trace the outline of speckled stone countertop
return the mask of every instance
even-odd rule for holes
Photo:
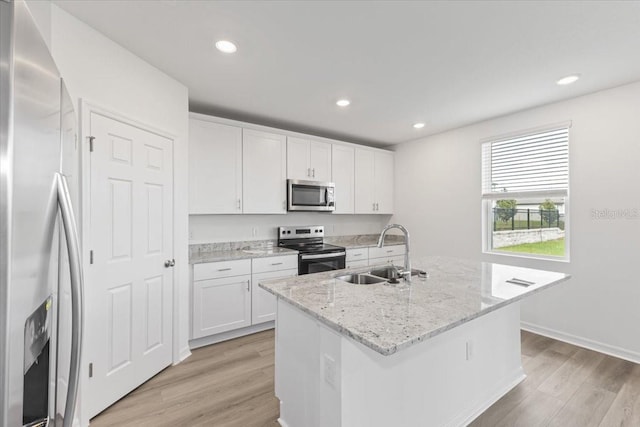
[[[195,244],[189,245],[189,263],[192,264],[233,260],[284,255],[290,254],[295,255],[298,251],[277,247],[277,240],[257,240],[255,241],[244,241],[215,243]],[[368,235],[336,236],[323,238],[325,242],[351,249],[376,246],[379,234],[370,234]],[[385,245],[403,244],[404,240],[403,236],[393,235],[387,235],[385,238]]]
[[[424,279],[413,276],[411,286],[390,284],[356,285],[333,278],[349,272],[366,272],[372,267],[358,268],[305,275],[287,279],[277,279],[261,282],[259,286],[317,319],[333,329],[384,355],[390,355],[525,297],[570,278],[567,274],[445,257],[425,257],[412,260],[412,267],[427,271],[430,278]],[[505,282],[514,278],[526,280],[535,283],[527,287]]]
[[[297,255],[298,251],[279,247],[271,240],[266,240],[262,241],[249,241],[217,243],[190,245],[189,263],[192,264],[234,260],[285,255]]]
[[[329,236],[324,238],[325,243],[342,246],[348,249],[352,249],[377,246],[379,234],[370,234],[366,235],[335,236]],[[385,245],[389,245],[404,244],[404,236],[389,234],[385,236]]]

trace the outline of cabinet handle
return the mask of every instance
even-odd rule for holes
[[[310,177],[311,177],[311,168],[308,168],[307,172],[307,176]]]
[[[232,268],[221,268],[223,269],[218,269],[219,272],[228,271],[232,270]]]
[[[353,257],[358,257],[363,255],[362,253],[358,253],[356,254],[352,254]]]
[[[241,201],[239,198],[237,201],[237,209],[240,210],[241,208]]]
[[[372,210],[375,211],[375,203],[373,203],[373,207]]]
[[[312,171],[312,177],[315,177],[315,168],[313,168]]]
[[[250,285],[251,281],[249,280],[247,280],[247,291],[250,292]]]
[[[374,204],[376,205],[376,211],[379,211],[379,204],[378,203]]]
[[[395,251],[391,250],[387,250],[386,253],[392,253]]]
[[[283,263],[284,262],[280,262],[276,263],[271,263],[272,266],[282,265]]]

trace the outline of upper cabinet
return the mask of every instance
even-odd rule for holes
[[[353,147],[344,145],[332,144],[332,182],[334,182],[336,187],[335,194],[335,209],[334,214],[354,214],[354,182],[355,150]]]
[[[252,130],[243,129],[243,165],[242,169],[243,175],[243,212],[254,214],[281,214],[286,213],[286,137],[282,135]]]
[[[286,214],[287,191],[286,180],[291,179],[330,182],[335,182],[335,214],[393,214],[394,166],[394,152],[339,142],[334,143],[322,142],[301,136],[287,136],[274,132],[244,128],[243,124],[198,114],[192,113],[189,120],[189,214]]]
[[[189,125],[189,214],[233,214],[242,212],[242,128],[190,118]]]
[[[287,137],[287,178],[291,179],[321,181],[331,181],[332,159],[332,153],[331,144],[297,137]]]
[[[393,214],[394,159],[393,153],[362,148],[355,148],[355,214]]]

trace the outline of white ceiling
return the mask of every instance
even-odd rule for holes
[[[231,1],[87,1],[55,0],[59,6],[189,87],[191,110],[357,142],[381,145],[398,143],[524,109],[640,80],[640,1],[549,1],[443,2]],[[239,45],[236,55],[224,55],[213,48],[214,40],[229,39]],[[580,72],[583,77],[573,85],[562,87],[554,83],[559,77]],[[343,110],[335,105],[336,99],[348,97],[353,104]],[[418,120],[427,123],[420,131],[411,126]]]

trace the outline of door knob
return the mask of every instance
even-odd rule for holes
[[[170,259],[172,260],[166,260],[164,264],[165,267],[167,268],[175,266],[175,259]]]

